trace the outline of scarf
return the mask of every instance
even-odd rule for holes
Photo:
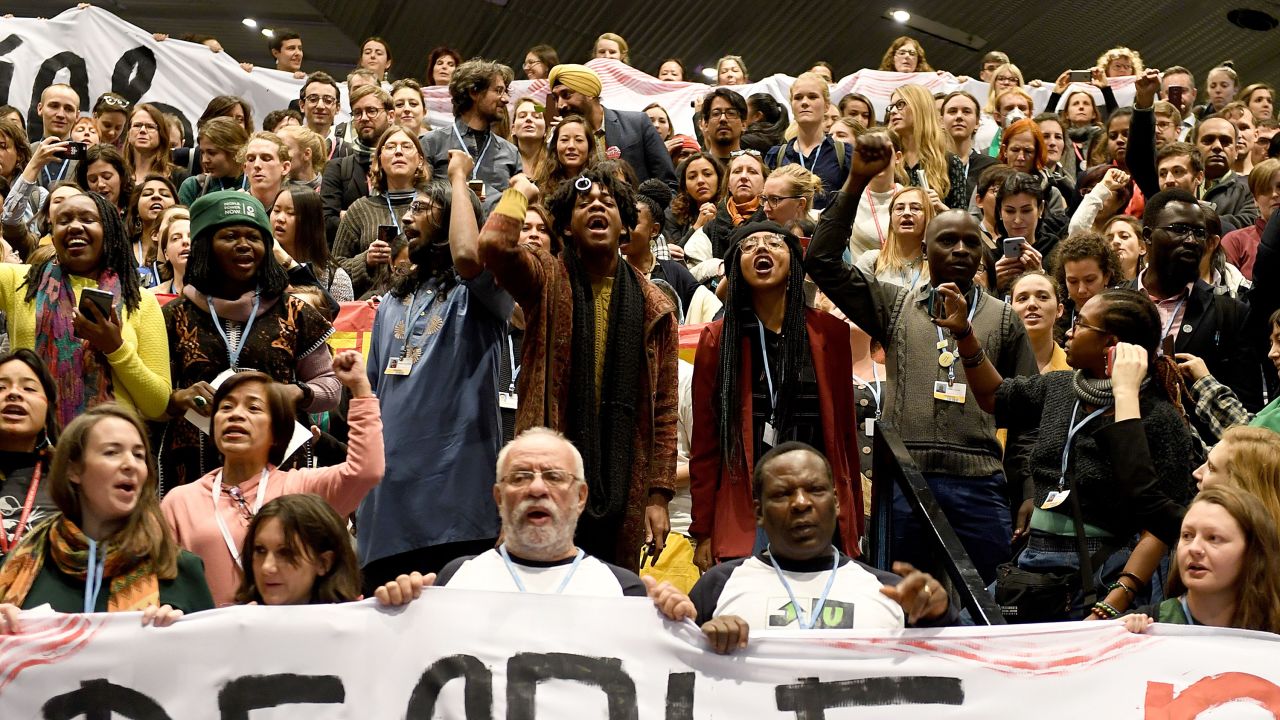
[[[748,210],[749,204],[744,206],[745,215],[735,215],[737,208],[731,199],[724,201],[718,211],[716,219],[724,222],[710,222],[706,224],[702,228],[712,245],[712,258],[723,258],[730,248],[729,239],[736,229],[746,222],[761,222],[767,219],[763,209],[763,205],[757,198],[755,207]]]
[[[1113,387],[1111,378],[1098,379],[1085,376],[1082,370],[1075,370],[1073,376],[1073,387],[1077,397],[1080,402],[1096,406],[1109,406],[1115,404]],[[1151,380],[1145,377],[1140,386],[1140,390],[1146,390]]]
[[[730,217],[735,227],[749,220],[761,204],[759,197],[754,197],[746,203],[739,204],[730,199],[725,203]]]
[[[582,452],[589,492],[585,519],[604,520],[616,538],[617,526],[626,508],[630,490],[634,436],[644,364],[644,300],[642,288],[628,262],[619,260],[615,273],[609,310],[604,363],[604,380],[597,389],[595,377],[595,336],[596,320],[590,280],[574,249],[566,248],[564,255],[573,294],[573,317],[569,401],[569,438]],[[614,556],[610,542],[604,557]]]
[[[357,135],[351,142],[352,154],[356,156],[358,161],[362,167],[367,168],[370,166],[372,155],[375,148],[364,144]]]
[[[82,582],[86,582],[88,559],[88,537],[65,515],[59,512],[30,530],[24,540],[9,556],[0,570],[0,602],[11,603],[21,607],[26,600],[47,559],[51,559],[61,572]],[[159,579],[146,547],[146,533],[137,533],[135,542],[124,542],[118,537],[101,544],[105,557],[103,577],[109,579],[107,612],[136,611],[159,603]]]
[[[64,273],[56,262],[50,262],[38,283],[34,303],[36,322],[34,349],[48,364],[58,388],[58,416],[63,428],[88,407],[112,400],[114,396],[109,363],[104,355],[74,334],[73,317],[75,298],[69,273]],[[119,307],[120,282],[113,270],[105,269],[99,276],[98,289],[112,293]]]

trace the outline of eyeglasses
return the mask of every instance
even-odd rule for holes
[[[784,250],[786,246],[784,238],[779,235],[774,234],[763,237],[749,237],[744,239],[739,243],[739,247],[742,253],[751,253],[763,246],[771,252]]]
[[[535,479],[540,477],[545,484],[552,487],[563,488],[577,479],[571,472],[557,469],[544,469],[542,470],[523,470],[507,473],[502,479],[504,483],[513,487],[520,488],[529,486]]]
[[[895,51],[894,55],[899,56],[914,57],[918,55],[917,51],[911,48],[903,47]]]
[[[352,109],[352,116],[358,119],[366,117],[372,119],[386,111],[381,107],[368,108]]]
[[[752,149],[743,149],[730,152],[730,159],[746,155],[757,158],[762,158],[763,156],[760,151]]]
[[[246,520],[252,520],[254,515],[248,503],[241,490],[238,486],[231,486],[226,489],[227,493],[237,505],[241,515]]]
[[[527,62],[523,63],[522,68],[527,69],[540,65],[544,65],[543,61],[537,60],[539,61]]]
[[[337,105],[337,98],[334,96],[311,94],[303,98],[306,103],[314,105]]]
[[[414,215],[420,215],[429,211],[431,206],[427,201],[415,200],[409,204],[409,212]]]
[[[775,207],[786,200],[797,199],[804,197],[799,195],[786,196],[768,195],[760,195],[759,197],[762,204],[768,206],[773,206]]]
[[[891,215],[904,215],[909,213],[915,215],[921,215],[924,211],[924,206],[918,203],[914,203],[908,204],[903,203],[893,205],[890,209]]]
[[[129,107],[129,102],[123,98],[109,95],[104,95],[99,98],[99,104],[125,109]]]
[[[719,108],[711,110],[708,114],[709,119],[718,119],[722,117],[726,119],[738,119],[741,117],[741,113],[737,109],[731,108]]]
[[[158,130],[158,125],[153,123],[141,122],[134,122],[129,126],[134,130],[141,130],[154,131]]]
[[[1102,328],[1086,323],[1077,315],[1072,324],[1072,333],[1077,333],[1079,328],[1084,328],[1105,335],[1110,334],[1109,332]]]
[[[1175,223],[1170,225],[1158,227],[1157,229],[1163,230],[1176,239],[1181,240],[1193,235],[1199,240],[1203,240],[1207,238],[1207,229],[1202,226],[1194,226],[1183,223]]]
[[[899,112],[907,106],[907,101],[899,99],[900,100],[891,104],[887,106],[886,110],[891,113],[894,112]]]

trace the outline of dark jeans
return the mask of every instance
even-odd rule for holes
[[[362,568],[363,581],[362,586],[365,597],[372,597],[376,588],[395,579],[400,575],[417,571],[423,574],[437,573],[453,560],[461,557],[478,555],[496,547],[496,539],[483,540],[448,543],[410,551],[374,560]]]
[[[1011,516],[1006,497],[1006,481],[1002,472],[988,477],[966,477],[924,472],[925,479],[984,582],[989,584],[995,580],[997,565],[1011,560]],[[926,534],[926,526],[915,517],[900,489],[895,486],[893,506],[893,534],[892,557],[895,561],[904,561],[931,572],[940,571],[940,566]]]

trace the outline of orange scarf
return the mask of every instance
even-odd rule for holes
[[[733,223],[734,227],[741,225],[749,219],[756,211],[760,205],[760,199],[757,196],[746,203],[740,204],[735,203],[732,199],[727,199],[725,204],[728,212]]]

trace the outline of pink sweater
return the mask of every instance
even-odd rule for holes
[[[293,493],[314,493],[320,495],[343,517],[353,513],[363,498],[383,478],[385,463],[382,427],[378,398],[352,398],[349,413],[349,440],[347,460],[339,465],[320,468],[283,471],[271,466],[265,502],[282,495]],[[243,575],[230,553],[213,514],[212,487],[218,471],[213,471],[194,482],[174,489],[164,496],[161,507],[181,547],[200,556],[204,562],[206,577],[216,606],[231,605]],[[235,502],[224,492],[218,497],[217,510],[226,525],[238,552],[242,549],[248,525]],[[251,508],[257,505],[259,476],[241,483],[240,488]]]

